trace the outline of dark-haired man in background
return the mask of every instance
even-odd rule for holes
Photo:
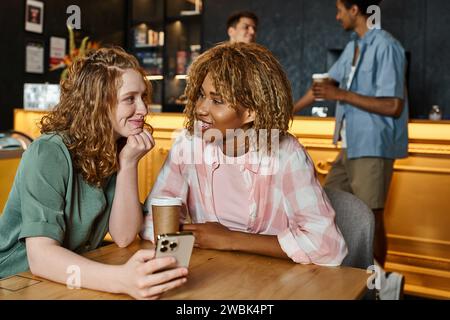
[[[258,17],[254,13],[247,11],[242,11],[232,14],[227,20],[227,31],[229,38],[229,42],[239,42],[250,43],[256,41],[256,37],[258,22]]]
[[[394,160],[408,156],[408,103],[405,82],[406,59],[403,47],[392,35],[376,26],[369,25],[368,8],[372,5],[377,5],[382,1],[368,0],[336,0],[337,13],[336,18],[346,31],[353,31],[352,38],[337,61],[328,72],[331,81],[314,83],[308,91],[294,106],[294,113],[310,105],[317,99],[333,100],[337,101],[335,130],[333,142],[341,141],[342,150],[334,162],[325,182],[326,186],[339,189],[353,193],[367,204],[375,213],[374,257],[382,267],[385,262],[387,251],[387,243],[383,215],[384,207],[393,171]],[[399,299],[402,293],[404,277],[397,273],[386,273],[382,270],[380,299]]]

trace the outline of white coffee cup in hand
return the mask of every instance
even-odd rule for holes
[[[313,83],[321,83],[329,80],[329,74],[327,73],[316,73],[312,75]],[[315,101],[324,101],[324,99],[320,98],[315,98]]]

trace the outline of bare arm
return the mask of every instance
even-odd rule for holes
[[[114,276],[119,270],[119,266],[105,265],[89,260],[66,249],[60,246],[58,242],[52,239],[43,237],[26,238],[27,255],[30,269],[33,274],[60,283],[66,283],[69,275],[66,272],[70,266],[76,266],[81,271],[82,281],[81,285],[86,288],[115,293],[121,292],[117,280]]]
[[[350,104],[366,111],[375,113],[386,116],[397,117],[401,115],[404,105],[403,100],[398,98],[393,98],[371,97],[365,96],[349,91],[341,89],[329,83],[314,83],[312,89],[314,97],[329,100],[338,100]]]
[[[138,194],[137,169],[137,165],[135,166],[122,166],[118,171],[114,198],[109,223],[109,231],[116,244],[120,247],[125,247],[131,243],[136,237],[143,223],[143,215],[141,205],[139,201]]]
[[[352,105],[356,106],[366,111],[386,116],[398,117],[402,114],[404,104],[402,99],[396,98],[383,98],[371,97],[360,95],[356,93],[348,91],[344,91],[340,100]]]
[[[153,259],[154,250],[140,250],[123,265],[107,265],[90,260],[60,246],[58,242],[52,239],[43,237],[26,238],[27,255],[30,269],[33,274],[59,283],[66,284],[70,276],[78,278],[81,283],[69,283],[75,286],[114,293],[125,293],[139,299],[157,299],[161,293],[179,286],[186,281],[185,277],[187,273],[186,268],[179,268],[153,274],[160,269],[169,266],[173,266],[175,262],[172,258]],[[73,272],[73,274],[66,273]]]
[[[274,257],[279,258],[290,259],[282,249],[278,241],[277,236],[273,235],[266,235],[247,233],[234,231],[230,240],[231,250],[236,251],[241,251],[245,252],[252,253]]]
[[[240,251],[281,258],[290,259],[281,248],[278,241],[277,236],[269,235],[254,234],[229,230],[229,229],[218,223],[208,222],[203,224],[187,224],[182,227],[184,231],[190,231],[194,233],[195,239],[195,246],[200,248],[233,251]]]
[[[312,88],[310,88],[305,94],[304,96],[297,101],[294,105],[293,112],[294,114],[311,105],[315,100],[315,98],[313,94]]]
[[[120,153],[119,158],[120,167],[117,176],[115,194],[112,206],[109,224],[109,231],[116,244],[120,247],[125,247],[131,243],[135,239],[143,224],[143,214],[141,205],[138,194],[138,162],[154,145],[154,141],[150,133],[145,130],[138,135],[128,137],[126,144]]]

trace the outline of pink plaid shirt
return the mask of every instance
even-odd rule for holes
[[[236,163],[253,184],[249,191],[250,206],[241,210],[247,224],[241,226],[240,231],[259,234],[276,235],[283,251],[295,262],[305,264],[313,263],[318,265],[339,266],[347,253],[347,248],[343,237],[334,221],[335,213],[316,177],[313,162],[307,153],[295,137],[288,135],[281,138],[276,152],[270,156],[259,156],[255,153],[248,152],[243,163]],[[213,199],[212,180],[215,169],[225,160],[221,150],[215,143],[204,143],[202,139],[188,134],[184,130],[176,140],[151,192],[144,206],[148,211],[141,236],[152,241],[153,229],[149,199],[153,197],[180,197],[185,205],[181,219],[183,224],[188,213],[193,223],[220,222],[220,214],[215,208]],[[233,193],[233,189],[226,192]]]

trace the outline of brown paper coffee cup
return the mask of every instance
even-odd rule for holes
[[[163,198],[152,198],[150,202],[152,209],[153,226],[154,234],[154,240],[156,244],[158,234],[174,233],[179,231],[179,224],[180,214],[182,202],[180,198],[172,198],[167,197]]]

